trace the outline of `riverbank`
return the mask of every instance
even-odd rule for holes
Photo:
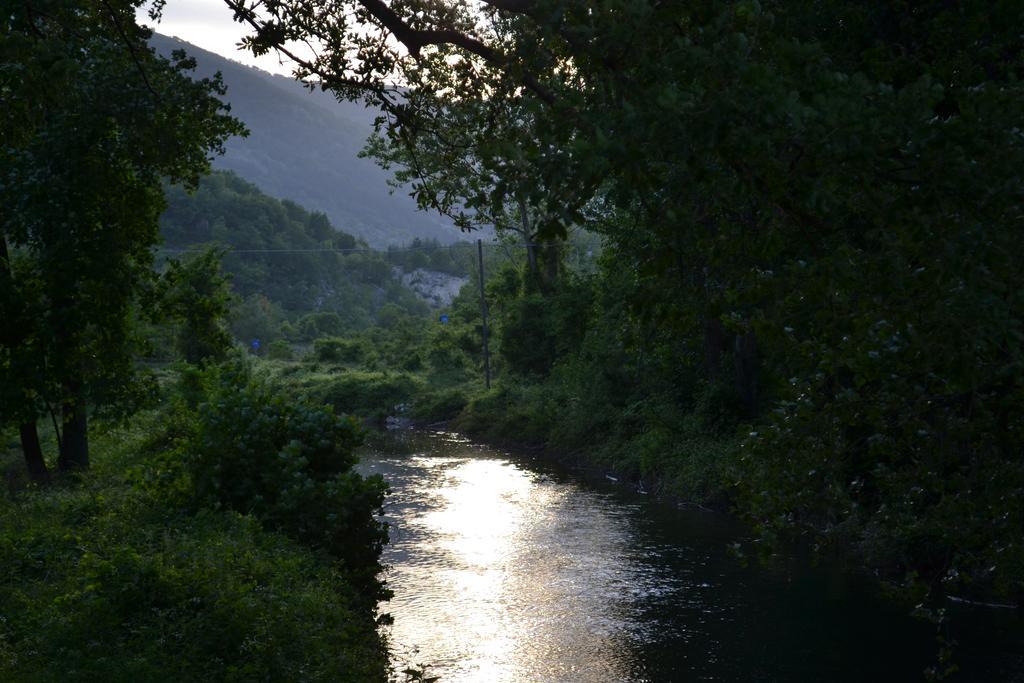
[[[658,417],[632,420],[593,416],[602,421],[601,428],[596,428],[592,421],[581,426],[571,424],[580,417],[571,410],[572,401],[558,396],[558,387],[539,385],[504,384],[471,399],[462,411],[450,421],[451,427],[475,439],[540,453],[617,479],[641,492],[660,496],[681,504],[724,512],[733,509],[735,473],[739,457],[739,438],[725,427],[704,430],[692,416],[666,416],[658,425]]]
[[[394,533],[384,556],[394,597],[387,607],[395,622],[387,631],[397,654],[447,682],[508,681],[662,681],[707,678],[726,680],[924,680],[924,670],[935,663],[934,627],[878,594],[875,584],[831,558],[816,563],[806,556],[784,555],[773,567],[737,559],[732,546],[746,543],[745,529],[729,516],[683,509],[587,472],[553,462],[539,449],[494,448],[443,428],[436,432],[402,429],[376,433],[361,454],[361,471],[384,474],[394,492],[384,511]],[[963,642],[954,655],[965,674],[951,680],[1015,680],[1017,645],[1001,625],[970,623],[957,617],[943,632]]]
[[[7,472],[8,491],[0,496],[0,564],[5,570],[0,581],[0,679],[15,681],[261,681],[387,681],[386,648],[377,630],[373,600],[325,550],[265,524],[256,513],[244,514],[225,505],[196,505],[182,447],[195,425],[182,425],[168,404],[133,417],[130,427],[98,423],[94,432],[91,471],[75,475],[65,474],[44,490],[26,487],[18,474],[23,467],[15,433],[4,432],[0,444],[0,470]]]
[[[717,677],[727,668],[738,681],[774,667],[781,680],[932,680],[939,670],[958,671],[943,681],[1024,681],[1024,622],[1011,610],[994,610],[949,599],[939,623],[879,586],[878,580],[848,558],[814,552],[805,544],[782,547],[766,561],[757,561],[759,545],[751,542],[750,529],[731,511],[702,509],[670,495],[644,495],[628,480],[611,481],[606,470],[587,465],[584,452],[569,455],[534,443],[524,447],[507,438],[493,440],[469,438],[449,423],[376,432],[367,445],[361,466],[384,472],[397,485],[395,502],[389,504],[387,514],[403,539],[384,553],[389,565],[410,562],[410,553],[425,552],[431,558],[429,575],[440,574],[432,544],[418,551],[408,549],[426,528],[440,522],[482,531],[489,540],[507,523],[490,520],[488,502],[515,503],[528,488],[571,485],[578,495],[596,495],[627,509],[640,529],[660,528],[690,555],[696,547],[714,557],[715,571],[708,572],[705,566],[680,570],[672,581],[697,582],[689,596],[658,597],[664,608],[702,596],[709,588],[734,594],[756,585],[775,596],[770,607],[745,607],[730,616],[728,633],[760,631],[761,646],[772,664],[747,659],[717,669],[713,658],[707,672]],[[397,597],[387,608],[400,620],[404,601],[413,600],[419,628],[426,626],[421,590],[405,586],[410,570],[416,582],[424,579],[414,567],[402,569],[398,583],[389,582]],[[870,652],[870,661],[901,661],[872,674],[858,674],[852,658],[843,664],[839,650],[854,658]],[[602,527],[590,517],[561,522],[530,517],[529,528]],[[778,647],[770,645],[779,624],[810,639]],[[433,488],[437,502],[424,506],[424,517],[404,518],[413,501]],[[679,666],[672,671],[691,671],[686,657],[673,650],[677,660],[666,654],[657,666]],[[789,652],[810,653],[818,648],[830,653],[822,662],[818,652],[802,665],[787,662]],[[478,548],[486,542],[481,538],[462,544],[446,530],[444,548]],[[601,560],[602,576],[614,576],[621,570],[611,560]],[[662,624],[653,630],[682,628],[687,633],[694,625]],[[509,483],[504,494],[499,481],[512,472],[517,483]],[[576,556],[568,566],[591,563],[585,556]],[[808,622],[800,626],[798,613],[809,611]],[[478,481],[474,479],[482,466],[489,474]],[[438,613],[449,613],[451,605],[440,605]],[[826,641],[814,646],[808,643],[821,636]],[[760,604],[766,597],[744,598]],[[486,509],[470,508],[470,499]],[[807,675],[791,677],[798,668]],[[837,667],[823,675],[821,667]],[[551,576],[549,582],[567,581]],[[500,591],[491,597],[501,602]]]
[[[692,505],[720,510],[730,510],[738,495],[736,483],[741,477],[741,427],[731,395],[718,386],[697,386],[685,411],[674,398],[656,392],[640,398],[621,395],[617,404],[607,389],[587,395],[579,382],[574,383],[556,375],[545,379],[504,376],[487,389],[479,376],[460,366],[451,366],[448,354],[431,347],[403,346],[387,335],[376,341],[365,339],[337,340],[319,343],[316,352],[303,363],[260,361],[261,372],[292,391],[329,404],[339,413],[354,415],[373,427],[400,424],[429,425],[443,422],[473,438],[546,453],[633,483],[638,489]],[[437,367],[418,366],[410,360],[439,356]]]
[[[559,417],[567,411],[554,411],[549,388],[542,385],[510,385],[479,393],[445,426],[474,440],[515,453],[524,453],[537,460],[557,463],[585,473],[593,480],[611,480],[621,488],[662,499],[677,508],[714,512],[737,522],[749,523],[744,514],[742,492],[734,483],[742,477],[743,462],[740,435],[693,429],[694,418],[681,420],[683,427],[670,438],[665,428],[627,434],[613,430],[596,439],[594,433],[567,430]],[[951,680],[1024,680],[1024,655],[1015,654],[1024,646],[1024,623],[1019,606],[980,603],[939,591],[915,602],[909,587],[893,585],[869,570],[855,545],[812,548],[806,538],[777,539],[769,547],[761,543],[733,542],[734,560],[743,565],[748,557],[762,556],[756,564],[769,573],[790,566],[796,556],[800,562],[825,561],[862,585],[862,591],[896,613],[915,616],[934,636],[933,661],[921,670],[923,677],[943,676],[963,669],[967,675],[954,675]],[[651,449],[663,448],[659,457],[652,457]]]

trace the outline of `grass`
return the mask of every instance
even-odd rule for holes
[[[17,473],[20,455],[10,434],[3,434],[2,466],[12,490],[0,498],[0,640],[0,681],[386,681],[386,655],[375,622],[329,558],[263,526],[249,515],[215,510],[192,511],[179,505],[160,483],[168,446],[159,411],[137,416],[130,428],[99,429],[93,440],[93,470],[83,475],[61,477],[48,489],[25,488]]]

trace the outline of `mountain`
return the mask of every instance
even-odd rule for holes
[[[234,171],[273,197],[291,200],[308,209],[325,213],[334,227],[362,238],[376,248],[408,242],[415,238],[435,239],[446,245],[465,236],[448,220],[434,213],[419,211],[414,200],[400,189],[391,194],[387,182],[388,175],[371,160],[356,157],[371,132],[375,112],[356,103],[339,102],[327,93],[310,91],[296,81],[234,62],[175,38],[154,34],[150,43],[159,54],[168,55],[175,49],[183,49],[197,61],[196,77],[207,77],[220,70],[228,90],[226,100],[231,104],[232,114],[244,122],[251,132],[248,138],[234,138],[226,144],[227,153],[214,161],[215,168]]]
[[[331,313],[335,324],[334,333],[368,327],[388,312],[422,316],[428,309],[404,283],[384,252],[370,250],[356,237],[333,228],[324,214],[309,212],[292,201],[274,199],[232,172],[216,171],[201,180],[197,191],[189,195],[178,185],[166,188],[167,207],[159,221],[165,245],[164,253],[193,250],[214,243],[227,249],[222,258],[223,269],[229,274],[233,290],[245,301],[240,310],[248,310],[244,321],[251,329],[257,317],[298,320],[303,314]],[[239,333],[236,319],[236,335],[242,339],[256,337],[268,340],[278,334],[271,329]]]

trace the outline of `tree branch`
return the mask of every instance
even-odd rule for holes
[[[451,45],[477,56],[507,72],[511,71],[511,60],[480,40],[466,33],[451,28],[415,30],[382,0],[358,0],[359,4],[406,48],[412,57],[418,58],[423,47],[431,45]],[[337,84],[370,91],[380,91],[382,86],[341,77],[327,72],[308,60],[300,58],[281,44],[275,44],[274,48],[292,60],[310,73],[319,76],[325,84]],[[556,104],[556,96],[532,74],[523,72],[517,75],[524,86],[549,106]],[[252,9],[247,8],[243,0],[224,0],[225,4],[233,11],[236,21],[246,24],[258,32],[263,28]],[[485,3],[499,9],[515,13],[524,13],[535,4],[533,0],[495,0]]]
[[[505,11],[516,14],[528,15],[535,5],[535,0],[483,0],[483,3],[496,9]]]
[[[321,83],[327,85],[334,84],[346,86],[369,91],[377,91],[381,89],[363,82],[330,74],[320,69],[312,62],[298,56],[283,45],[275,45],[274,49],[283,54],[311,74],[315,74],[321,79]],[[225,4],[234,12],[235,20],[248,25],[258,32],[263,26],[255,19],[254,14],[245,7],[243,0],[224,0]]]
[[[509,60],[489,46],[476,38],[465,33],[452,29],[440,29],[418,30],[411,27],[386,4],[381,0],[359,0],[360,4],[369,12],[406,47],[414,58],[418,58],[422,48],[429,45],[453,45],[482,58],[486,61],[505,69],[509,68]],[[521,77],[523,84],[548,105],[555,105],[556,97],[531,74],[523,73]],[[510,11],[521,13],[533,5],[532,0],[499,0],[487,4]]]
[[[161,99],[160,94],[153,88],[143,67],[138,58],[135,47],[123,29],[118,19],[114,10],[106,0],[102,0],[102,3],[106,9],[111,20],[127,49],[142,79],[145,86],[154,97]]]

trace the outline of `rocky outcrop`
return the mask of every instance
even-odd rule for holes
[[[396,275],[400,276],[404,285],[409,288],[433,308],[441,308],[448,307],[464,285],[468,283],[468,278],[460,277],[441,272],[418,269],[405,273],[396,268]]]

